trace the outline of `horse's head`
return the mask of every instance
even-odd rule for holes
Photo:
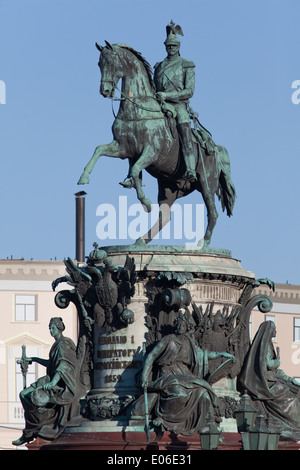
[[[106,41],[106,46],[99,46],[96,42],[96,47],[100,52],[100,56],[98,64],[101,72],[101,76],[100,93],[105,97],[112,97],[114,94],[119,79],[123,77],[124,73],[122,65],[119,54],[117,50],[117,46],[113,46]]]

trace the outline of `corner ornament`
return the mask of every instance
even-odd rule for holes
[[[129,324],[134,322],[134,314],[128,307],[135,290],[135,286],[136,276],[134,258],[127,256],[123,267],[114,266],[108,258],[106,251],[99,249],[95,242],[94,249],[88,257],[86,266],[80,267],[69,257],[65,262],[67,275],[57,279],[52,284],[53,291],[60,283],[65,282],[74,288],[70,290],[63,290],[57,293],[55,297],[55,304],[60,308],[66,308],[72,301],[77,309],[79,319],[90,334],[94,323],[99,327],[104,327],[107,332],[114,331],[127,327]]]

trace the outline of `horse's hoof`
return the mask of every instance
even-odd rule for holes
[[[208,240],[204,238],[202,239],[200,239],[197,244],[198,249],[204,250],[209,247],[210,243],[210,240]]]
[[[197,244],[197,248],[201,249],[205,247],[203,246],[207,245],[205,244],[205,240],[204,239],[200,239]]]
[[[134,244],[136,246],[146,246],[146,243],[144,239],[140,237],[140,238],[137,239]]]
[[[90,180],[89,176],[84,174],[85,173],[83,173],[80,178],[77,184],[79,185],[84,184],[89,184]]]

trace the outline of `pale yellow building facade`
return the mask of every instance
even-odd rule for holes
[[[54,316],[62,317],[66,326],[65,335],[75,340],[77,336],[77,316],[75,307],[71,304],[64,310],[58,308],[54,302],[55,293],[52,289],[52,281],[66,274],[64,261],[36,261],[14,260],[0,260],[0,376],[1,380],[0,393],[0,449],[13,448],[11,441],[19,436],[24,425],[23,410],[19,400],[19,393],[23,387],[23,379],[20,368],[16,362],[22,355],[22,345],[26,345],[26,353],[28,357],[35,356],[47,358],[53,341],[48,328],[50,318]],[[28,367],[27,384],[34,382],[37,378],[45,374],[45,368],[35,363]],[[59,285],[59,290],[71,287],[64,283]]]
[[[272,299],[273,307],[269,313],[264,314],[256,310],[253,311],[251,317],[251,338],[252,340],[261,322],[267,320],[273,320],[276,326],[276,336],[273,340],[275,349],[279,346],[280,352],[281,367],[287,375],[300,379],[300,285],[280,284],[276,284],[275,293],[263,285],[255,290],[254,294],[262,293],[268,296]]]

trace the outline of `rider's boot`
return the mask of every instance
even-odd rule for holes
[[[188,122],[178,124],[178,129],[181,141],[183,156],[185,161],[186,167],[186,171],[185,176],[188,181],[192,182],[197,180],[196,170],[196,166],[194,148],[192,135],[190,123]]]

